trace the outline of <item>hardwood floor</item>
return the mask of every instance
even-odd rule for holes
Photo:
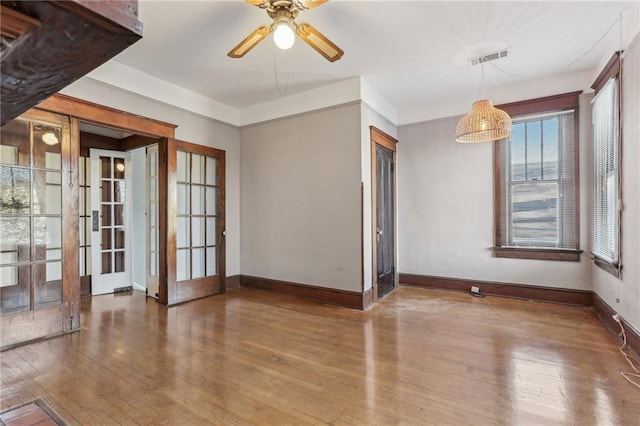
[[[638,425],[640,420],[640,391],[626,382],[619,372],[629,370],[611,337],[589,309],[490,297],[478,299],[465,294],[403,286],[366,312],[330,306],[266,292],[242,288],[168,309],[138,293],[83,298],[82,331],[1,353],[0,412],[41,397],[69,424],[322,424],[345,425],[373,424],[538,425]]]

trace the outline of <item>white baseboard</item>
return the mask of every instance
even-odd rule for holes
[[[137,291],[145,292],[146,294],[146,287],[143,286],[134,282],[133,285],[133,289]]]

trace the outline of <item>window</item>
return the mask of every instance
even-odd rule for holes
[[[499,107],[512,115],[513,129],[511,137],[495,142],[496,224],[495,256],[552,260],[567,260],[578,261],[580,256],[577,175],[577,150],[578,92],[521,102]]]
[[[592,223],[592,253],[595,263],[616,276],[620,277],[620,209],[619,182],[620,170],[619,166],[620,162],[619,154],[620,134],[619,81],[618,77],[619,71],[618,55],[616,53],[609,64],[614,66],[610,71],[608,66],[598,78],[605,83],[598,84],[598,80],[594,84],[597,90],[592,102],[593,146],[593,171],[594,175]]]

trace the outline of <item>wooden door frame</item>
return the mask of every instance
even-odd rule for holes
[[[377,170],[376,145],[380,145],[392,151],[394,168],[397,163],[397,146],[398,140],[379,129],[374,126],[370,126],[371,152],[371,176],[372,222],[372,282],[373,302],[378,301],[377,264],[377,240],[376,236],[377,218]],[[393,249],[394,275],[393,283],[394,289],[398,287],[399,283],[399,274],[397,270],[397,169],[394,169],[392,185],[394,189],[393,204],[394,219],[393,223],[394,233]]]
[[[172,193],[173,197],[168,197],[168,189],[177,189],[177,151],[181,149],[190,152],[202,155],[210,155],[215,152],[218,163],[217,171],[218,193],[218,202],[216,208],[218,214],[216,224],[216,256],[220,293],[225,293],[226,285],[225,226],[225,187],[226,151],[207,146],[190,143],[169,138],[167,145],[166,164],[167,172],[164,176],[168,179],[164,192],[167,197],[166,204],[164,222],[167,226],[166,253],[166,261],[165,266],[167,270],[165,283],[166,304],[170,306],[210,295],[205,286],[197,290],[180,295],[177,286],[177,221],[168,219],[177,216],[177,193]]]
[[[77,159],[79,152],[79,121],[108,127],[143,136],[129,141],[125,148],[128,150],[150,144],[148,137],[157,139],[158,147],[158,164],[159,206],[167,206],[167,146],[170,139],[174,138],[176,125],[145,117],[57,93],[36,106],[37,109],[70,116],[71,120],[71,144],[76,154],[76,167],[72,169],[74,186],[77,187],[79,180],[78,176]],[[159,303],[168,304],[167,285],[167,210],[160,207],[158,216],[159,224]],[[76,302],[77,318],[80,318],[80,280],[78,284]]]

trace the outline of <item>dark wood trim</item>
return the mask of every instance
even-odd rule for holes
[[[606,303],[595,291],[593,294],[593,310],[605,327],[612,335],[619,344],[622,344],[622,338],[619,324],[613,319],[613,315],[616,314],[615,310]],[[627,348],[632,355],[640,362],[640,333],[623,318],[619,317],[623,325],[627,339]]]
[[[231,289],[236,289],[240,287],[240,276],[241,275],[237,274],[236,275],[228,276],[226,277],[226,281],[225,286],[226,290]]]
[[[132,150],[137,148],[149,146],[158,143],[158,139],[153,137],[146,136],[134,134],[120,140],[120,149],[124,151]]]
[[[607,272],[617,278],[621,278],[621,271],[622,267],[621,265],[613,264],[610,262],[601,259],[594,255],[592,257],[594,264]]]
[[[494,248],[494,257],[561,261],[579,261],[582,250],[580,250],[580,222],[579,147],[580,143],[579,120],[579,96],[583,91],[576,91],[567,93],[511,103],[497,106],[513,117],[524,116],[546,112],[553,112],[573,110],[574,128],[574,140],[573,149],[574,161],[575,217],[574,221],[575,225],[574,234],[576,249],[558,249],[507,247],[503,246],[505,237],[503,233],[504,225],[501,218],[502,206],[501,188],[503,183],[502,174],[502,163],[501,152],[508,139],[499,140],[494,143]]]
[[[596,95],[601,89],[608,81],[612,77],[616,76],[620,74],[620,58],[622,51],[616,51],[609,60],[590,87],[595,91]]]
[[[87,153],[88,157],[89,150],[93,148],[116,151],[122,151],[121,143],[119,139],[109,137],[80,131],[80,145],[81,153]]]
[[[86,122],[118,129],[130,133],[154,137],[163,137],[174,138],[176,125],[175,125],[129,113],[83,100],[60,94],[55,94],[37,105],[37,108],[58,113],[70,115]]]
[[[579,108],[579,95],[583,93],[582,91],[576,91],[555,95],[498,105],[495,107],[506,111],[511,117],[548,112],[575,109]]]
[[[580,261],[582,250],[558,249],[507,247],[493,247],[495,257],[504,258],[532,259],[539,260],[568,261]]]
[[[365,296],[367,301],[373,299],[366,293],[362,293],[322,287],[258,277],[245,275],[240,275],[240,286],[245,287],[269,291],[277,293],[308,299],[327,304],[362,310],[370,305],[365,306]],[[368,294],[372,294],[370,289]]]
[[[2,19],[0,21],[0,32],[2,36],[11,39],[16,39],[36,27],[40,25],[40,21],[3,5],[0,7]]]
[[[371,142],[370,146],[371,154],[371,216],[372,260],[371,264],[372,272],[372,287],[373,291],[372,298],[374,304],[378,299],[377,264],[377,164],[376,145],[380,145],[392,151],[393,158],[392,159],[394,169],[393,174],[393,181],[392,185],[394,189],[393,209],[394,219],[393,223],[394,231],[394,269],[396,269],[394,280],[394,289],[399,285],[399,280],[397,270],[398,261],[397,255],[397,170],[395,170],[397,165],[397,146],[398,140],[374,126],[370,126],[370,136]]]
[[[487,295],[498,296],[530,300],[580,306],[593,306],[592,291],[558,288],[554,288],[519,284],[505,283],[464,279],[400,273],[400,283],[403,285],[408,285],[431,288],[466,292],[470,292],[471,286],[477,286],[483,294]]]
[[[80,277],[80,292],[81,296],[91,296],[91,275],[86,275],[88,276],[84,276]]]
[[[172,248],[175,252],[175,228],[173,231],[173,241],[169,242],[168,215],[169,208],[174,208],[173,213],[175,214],[176,193],[170,198],[168,193],[169,183],[169,174],[168,155],[169,145],[174,139],[162,138],[158,145],[158,229],[159,263],[158,301],[163,304],[168,304],[168,286],[169,256],[167,255],[170,245],[173,244]],[[175,268],[175,253],[173,258],[173,267]],[[175,163],[174,165],[174,180],[175,178]]]

